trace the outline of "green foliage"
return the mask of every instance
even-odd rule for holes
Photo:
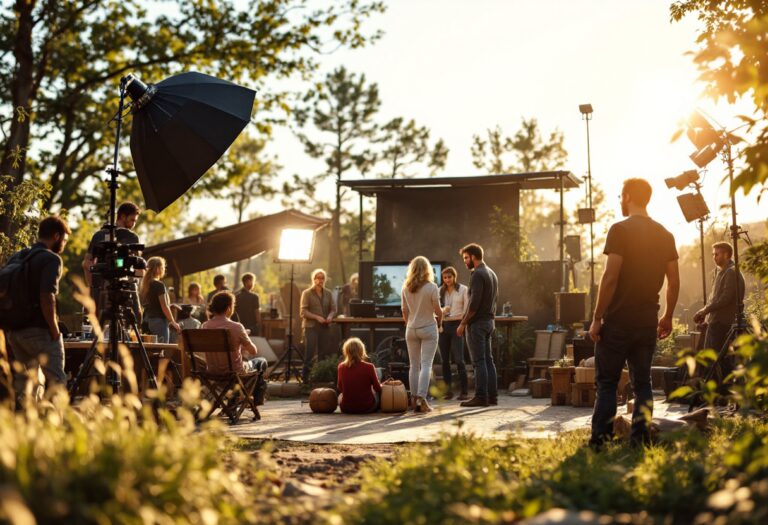
[[[379,32],[365,32],[363,22],[386,8],[379,1],[347,0],[311,6],[304,0],[264,0],[245,3],[232,0],[167,2],[138,0],[112,1],[77,0],[64,2],[15,2],[0,14],[0,52],[5,58],[0,65],[0,105],[7,116],[12,102],[30,118],[2,120],[3,128],[11,127],[1,164],[4,170],[15,148],[32,155],[35,165],[25,172],[23,158],[17,175],[49,180],[52,190],[47,206],[55,204],[66,208],[98,202],[100,196],[90,191],[90,178],[101,171],[111,159],[114,134],[106,125],[116,111],[118,78],[130,72],[138,73],[145,81],[155,82],[173,73],[193,69],[258,87],[261,82],[307,77],[319,67],[315,56],[343,47],[360,48],[379,38]],[[263,90],[257,99],[259,133],[266,134],[290,112],[288,91],[277,89]],[[46,140],[29,149],[29,136],[46,136]]]
[[[742,188],[746,194],[755,186],[764,186],[768,180],[768,104],[768,93],[765,80],[768,76],[768,39],[764,38],[768,30],[768,3],[764,0],[738,0],[722,1],[700,0],[680,0],[672,3],[670,13],[673,21],[679,21],[691,14],[696,16],[703,26],[696,41],[698,48],[693,54],[695,63],[700,71],[700,79],[706,83],[706,93],[714,99],[725,98],[730,104],[741,98],[751,99],[754,116],[742,116],[750,134],[749,144],[743,150],[744,166],[735,178],[733,191]]]
[[[434,175],[438,171],[444,169],[447,160],[448,150],[442,139],[438,140],[430,150],[429,140],[430,132],[426,126],[417,126],[413,119],[405,123],[403,117],[396,117],[381,127],[382,135],[377,141],[383,144],[384,148],[380,153],[380,161],[385,165],[382,175],[391,178],[408,178],[416,175],[405,170],[413,164],[423,164],[431,168],[430,175]]]
[[[337,368],[340,361],[339,356],[330,356],[317,361],[311,369],[309,378],[311,383],[335,383],[337,378]]]
[[[37,228],[39,220],[45,215],[43,204],[50,191],[50,187],[44,182],[29,180],[15,186],[12,183],[12,178],[8,176],[0,176],[0,215],[5,216],[12,226],[15,235],[9,237],[4,232],[0,232],[0,265],[4,263],[13,253],[32,244],[37,239]]]
[[[753,328],[754,333],[740,336],[735,343],[735,350],[741,364],[733,373],[738,382],[734,387],[734,394],[737,401],[745,408],[753,408],[759,410],[763,413],[768,413],[768,333],[756,322]]]
[[[673,325],[672,330],[669,336],[656,342],[656,350],[655,355],[659,356],[672,357],[677,354],[676,342],[675,338],[680,335],[686,333],[686,327],[679,323],[678,319],[673,319]]]
[[[233,440],[216,424],[207,425],[202,433],[190,412],[181,408],[174,414],[162,409],[154,415],[149,407],[142,408],[135,396],[113,397],[110,406],[102,406],[96,397],[88,398],[75,408],[68,406],[68,396],[62,392],[49,403],[17,413],[0,406],[0,440],[3,444],[3,452],[0,456],[0,482],[7,490],[18,494],[40,523],[252,523],[265,521],[259,515],[255,504],[277,495],[272,465],[266,455],[258,454],[249,458],[233,450]],[[183,395],[190,400],[197,397],[191,382]]]
[[[404,451],[396,461],[379,461],[363,469],[360,493],[332,510],[331,516],[344,516],[344,523],[388,524],[463,523],[506,523],[538,513],[552,507],[594,511],[611,515],[619,513],[650,514],[648,522],[692,523],[696,517],[736,510],[717,506],[721,490],[732,495],[741,490],[740,498],[750,501],[755,512],[743,523],[761,523],[767,512],[757,508],[765,500],[768,490],[760,492],[758,486],[768,473],[768,426],[763,422],[738,418],[731,420],[717,420],[709,436],[694,433],[673,434],[660,444],[646,449],[633,449],[615,444],[597,455],[585,446],[585,431],[565,434],[549,440],[521,440],[518,436],[502,442],[491,442],[463,433],[442,437],[434,444],[418,445]]]

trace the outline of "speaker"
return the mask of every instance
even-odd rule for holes
[[[555,292],[555,312],[556,320],[559,325],[567,325],[584,320],[586,316],[586,293],[564,292]]]
[[[582,260],[581,253],[580,239],[581,239],[580,235],[567,235],[564,239],[565,249],[568,255],[569,255],[573,262],[578,262]]]

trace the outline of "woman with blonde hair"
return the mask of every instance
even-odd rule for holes
[[[169,343],[169,327],[179,332],[180,328],[174,319],[170,307],[170,303],[167,290],[161,279],[165,276],[166,264],[162,257],[152,257],[147,260],[147,267],[145,275],[142,281],[139,294],[144,311],[143,317],[149,328],[149,333],[157,336],[159,343]]]
[[[438,289],[435,283],[434,271],[430,262],[426,257],[417,256],[409,264],[407,275],[401,294],[402,313],[406,324],[406,340],[410,362],[409,379],[413,411],[425,413],[432,410],[427,401],[427,397],[432,366],[438,344],[438,327],[442,323],[443,313],[440,306]]]
[[[339,403],[341,411],[345,413],[355,414],[375,412],[378,408],[381,388],[374,365],[366,361],[368,357],[364,343],[358,338],[354,337],[347,340],[344,344],[342,350],[344,361],[339,364],[337,370],[337,388],[339,392]]]

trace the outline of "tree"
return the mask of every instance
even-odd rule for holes
[[[763,185],[763,191],[768,180],[768,94],[765,87],[768,76],[768,37],[768,0],[734,0],[724,1],[702,0],[683,0],[672,2],[670,12],[672,21],[679,21],[689,15],[695,15],[703,25],[697,39],[698,48],[693,54],[695,63],[701,73],[699,78],[706,84],[706,93],[715,99],[726,98],[731,104],[740,98],[752,98],[754,115],[742,117],[754,138],[743,150],[744,166],[736,177],[733,191],[741,187],[748,194],[756,185]]]
[[[214,176],[201,180],[204,191],[212,197],[229,201],[237,215],[237,223],[241,223],[250,204],[257,198],[269,200],[277,194],[277,189],[274,185],[274,180],[282,167],[277,163],[276,157],[269,157],[265,155],[266,140],[244,133],[235,142],[222,160],[217,164]],[[235,283],[239,282],[242,261],[238,261],[235,271]]]
[[[559,130],[552,131],[546,139],[542,134],[535,118],[523,119],[520,128],[513,137],[505,136],[500,126],[486,130],[486,138],[474,134],[471,150],[474,166],[491,174],[549,171],[563,167],[567,158],[567,153],[563,145],[563,135]],[[530,250],[521,250],[521,256],[529,251],[528,255],[535,258],[537,253],[531,238],[560,219],[558,208],[552,201],[545,199],[542,191],[532,190],[522,190],[520,194],[520,221],[521,247],[529,246]],[[514,156],[513,160],[507,159],[510,155]]]
[[[347,281],[341,251],[341,214],[343,193],[339,184],[343,176],[351,170],[356,170],[363,174],[368,172],[376,161],[376,155],[370,146],[375,137],[378,127],[373,118],[381,106],[376,83],[368,84],[364,75],[358,75],[349,72],[342,66],[327,75],[324,83],[308,93],[303,100],[304,106],[296,111],[296,120],[302,130],[309,120],[323,136],[319,138],[312,137],[303,131],[298,131],[297,135],[309,156],[326,160],[326,171],[310,181],[302,181],[299,177],[294,178],[295,183],[306,187],[331,177],[337,185],[332,218],[330,264],[329,272],[341,282]]]
[[[376,0],[341,0],[313,10],[302,0],[260,0],[243,7],[233,0],[164,3],[162,10],[144,0],[74,0],[65,2],[28,0],[4,1],[5,13],[0,16],[0,103],[4,117],[0,124],[4,138],[0,160],[0,174],[10,175],[13,188],[26,176],[49,181],[52,190],[45,208],[88,205],[89,179],[109,164],[114,134],[105,125],[116,112],[118,79],[131,71],[140,73],[148,82],[190,68],[254,85],[270,80],[285,79],[300,75],[306,78],[317,68],[315,53],[332,51],[337,46],[362,47],[379,36],[363,34],[362,22],[385,7]],[[289,110],[286,91],[264,89],[258,98],[261,131],[266,133],[285,110]],[[0,231],[9,233],[13,230],[7,211],[0,212]],[[32,136],[47,137],[30,147]]]
[[[438,171],[444,169],[447,160],[448,150],[441,138],[430,148],[429,142],[430,132],[426,126],[417,126],[413,118],[406,123],[402,117],[396,117],[382,127],[382,135],[377,141],[382,143],[384,147],[380,154],[379,161],[384,165],[385,170],[381,175],[393,179],[398,177],[405,178],[412,177],[413,173],[405,172],[409,167],[415,164],[423,164],[430,168],[430,175],[434,175]]]

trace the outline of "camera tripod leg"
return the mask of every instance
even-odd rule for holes
[[[148,378],[149,383],[151,388],[156,389],[158,388],[157,379],[154,372],[145,346],[141,338],[140,332],[137,324],[135,318],[131,320],[131,327],[136,335],[140,356],[142,360],[143,366]]]
[[[69,390],[70,399],[74,399],[76,393],[80,387],[83,381],[92,368],[94,361],[98,353],[98,345],[101,341],[97,336],[93,341],[85,356],[82,364],[75,377],[71,382],[68,390]],[[104,318],[104,311],[99,316],[99,326],[103,326]]]

